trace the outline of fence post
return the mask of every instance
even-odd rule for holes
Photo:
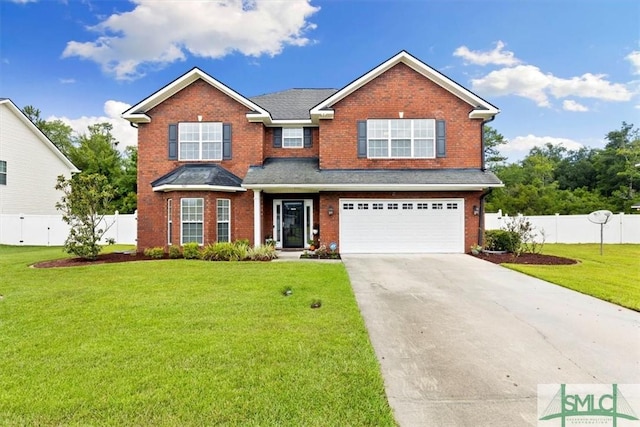
[[[623,222],[624,212],[620,212],[619,215],[619,234],[620,232],[619,239],[619,243],[622,244],[623,242]]]
[[[558,243],[558,227],[560,214],[556,212],[555,217],[555,239],[554,243]]]

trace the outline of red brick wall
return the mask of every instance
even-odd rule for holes
[[[481,168],[481,119],[468,119],[471,106],[402,63],[397,65],[334,105],[334,120],[320,120],[320,165],[321,169],[352,168],[364,169],[409,168]],[[446,119],[446,157],[433,159],[362,159],[357,157],[357,120],[399,118],[399,112],[404,112],[404,119]]]
[[[319,153],[319,132],[318,128],[312,128],[312,138],[313,144],[311,148],[273,148],[273,128],[265,128],[264,146],[263,150],[265,158],[272,158],[293,157],[297,158],[304,157],[318,157]]]
[[[390,199],[394,198],[403,199],[401,198],[410,199],[427,198],[431,199],[444,198],[463,198],[465,206],[465,251],[468,251],[471,246],[478,243],[478,232],[480,225],[480,216],[473,216],[473,205],[480,207],[480,200],[481,192],[395,192],[391,193],[375,192],[349,193],[341,192],[320,193],[319,207],[321,238],[322,243],[327,244],[331,242],[337,242],[340,248],[339,235],[339,217],[340,213],[339,204],[339,198],[345,198]],[[329,217],[328,210],[329,206],[333,207],[334,214]]]
[[[259,123],[249,123],[245,115],[248,109],[202,80],[198,80],[146,113],[151,117],[151,123],[139,125],[138,132],[138,251],[148,247],[166,246],[166,203],[167,193],[153,193],[150,183],[156,179],[185,163],[193,162],[168,161],[168,124],[186,121],[197,122],[199,114],[203,121],[224,122],[232,123],[232,159],[219,162],[223,167],[240,177],[244,177],[250,165],[263,163],[263,125]],[[253,241],[253,192],[223,193],[222,197],[232,199],[232,239],[248,238]],[[170,194],[175,199],[182,197],[205,197],[205,230],[214,230],[205,234],[207,242],[215,240],[215,198],[221,194],[180,192]],[[174,239],[179,239],[179,200],[174,202],[174,228]]]

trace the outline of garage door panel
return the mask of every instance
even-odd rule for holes
[[[346,253],[383,253],[387,252],[412,253],[464,252],[464,210],[463,199],[364,200],[360,199],[341,199],[340,204],[340,232],[341,252]]]

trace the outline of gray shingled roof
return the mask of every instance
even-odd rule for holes
[[[277,120],[310,119],[309,110],[335,93],[338,89],[291,89],[283,91],[248,98],[266,110],[271,114],[272,119]]]
[[[468,185],[491,186],[501,185],[501,181],[492,172],[475,169],[408,169],[394,170],[390,169],[362,170],[319,170],[318,159],[314,158],[273,158],[268,160],[261,166],[254,166],[250,168],[243,182],[244,186],[272,184],[290,185],[294,184],[307,185],[332,185],[336,184],[351,185],[374,185],[378,184],[391,185]]]
[[[242,180],[238,177],[217,164],[186,164],[157,179],[151,183],[152,187],[157,187],[165,185],[206,185],[230,187],[241,187]]]

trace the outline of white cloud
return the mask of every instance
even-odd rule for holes
[[[550,106],[546,90],[551,84],[552,76],[545,74],[537,67],[530,65],[519,65],[512,68],[503,68],[499,70],[493,71],[481,78],[471,80],[473,90],[484,94],[496,96],[507,95],[517,95],[533,100],[540,106]]]
[[[640,51],[633,51],[625,57],[631,64],[633,68],[633,74],[640,75]]]
[[[464,62],[480,65],[487,65],[492,64],[496,65],[513,66],[521,63],[521,61],[515,57],[514,53],[510,51],[502,51],[506,44],[501,41],[497,41],[494,49],[490,51],[471,51],[468,47],[464,46],[459,47],[454,51],[453,55],[463,58]]]
[[[563,103],[563,109],[567,111],[580,112],[586,112],[590,110],[585,106],[579,103],[574,100],[564,100]]]
[[[555,146],[562,146],[569,150],[577,150],[583,147],[583,144],[567,138],[562,138],[546,136],[537,136],[531,134],[524,136],[518,136],[512,139],[505,145],[500,147],[500,151],[506,153],[521,152],[528,153],[532,148],[544,146],[549,143]]]
[[[72,78],[60,78],[59,81],[62,84],[72,84],[76,82],[76,80]]]
[[[552,81],[550,87],[551,93],[557,98],[562,98],[570,96],[575,96],[585,98],[593,98],[608,101],[627,101],[631,99],[632,94],[625,85],[617,83],[612,83],[606,80],[606,75],[602,74],[596,75],[590,73],[586,73],[581,76],[568,79],[564,79],[552,76]]]
[[[112,134],[119,143],[118,149],[122,151],[128,146],[137,146],[137,130],[131,126],[129,122],[120,117],[122,113],[131,107],[129,104],[113,100],[107,100],[104,105],[105,116],[84,116],[77,118],[58,117],[54,116],[48,118],[45,120],[60,120],[71,127],[78,135],[86,134],[89,125],[106,122],[110,123],[113,127]]]
[[[634,94],[623,84],[609,82],[604,74],[596,75],[589,73],[567,79],[557,77],[549,73],[544,73],[537,67],[530,65],[519,65],[519,66],[493,71],[481,78],[471,80],[472,90],[488,95],[498,96],[505,95],[515,95],[534,100],[539,106],[550,107],[549,95],[559,99],[572,96],[582,98],[593,98],[606,101],[629,101]]]
[[[35,2],[39,0],[8,0],[15,3],[24,4],[26,4],[31,2]]]
[[[303,46],[311,42],[304,34],[316,26],[308,22],[308,18],[319,10],[306,0],[273,1],[269,0],[229,0],[221,2],[197,1],[186,3],[178,1],[134,0],[136,6],[132,11],[114,14],[90,29],[100,34],[93,42],[68,41],[62,57],[78,57],[98,62],[104,71],[113,75],[120,80],[128,80],[141,77],[149,67],[160,67],[176,61],[184,60],[186,53],[207,58],[219,58],[236,51],[246,56],[257,57],[264,55],[274,56],[282,52],[285,46]]]

